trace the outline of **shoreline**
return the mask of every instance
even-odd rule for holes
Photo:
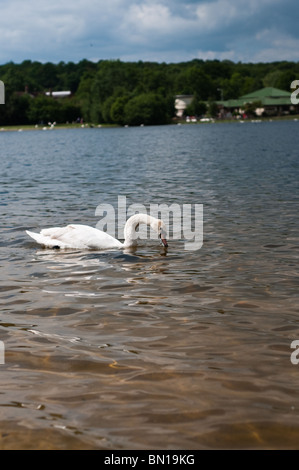
[[[11,132],[34,131],[47,131],[69,129],[90,129],[111,128],[115,128],[130,127],[128,126],[122,126],[111,124],[58,124],[54,126],[36,125],[29,125],[31,124],[22,125],[4,126],[0,127],[0,132]],[[170,124],[164,124],[167,125],[198,125],[219,124],[242,123],[253,123],[281,121],[299,121],[299,115],[294,115],[290,116],[276,116],[264,118],[252,118],[244,120],[228,119],[211,119],[211,121],[201,122],[200,120],[196,122],[187,122],[184,120],[179,120]],[[144,127],[142,126],[129,126],[132,127]],[[148,127],[153,127],[151,126],[145,126]]]
[[[65,129],[77,129],[104,128],[116,127],[118,126],[102,124],[104,125],[80,124],[58,124],[54,126],[44,125],[33,125],[27,124],[23,125],[19,125],[5,126],[0,127],[0,132],[10,132],[33,131],[49,131]]]

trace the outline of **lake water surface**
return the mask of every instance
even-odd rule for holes
[[[0,449],[210,449],[299,448],[299,364],[291,363],[292,341],[299,339],[298,266],[298,247],[299,121],[107,129],[103,128],[21,132],[1,132],[0,137],[0,212],[1,228],[0,251],[0,339],[5,348],[4,364],[0,364]],[[186,251],[182,239],[170,240],[167,252],[156,240],[141,241],[135,252],[63,251],[41,249],[24,231],[77,223],[95,226],[98,221],[95,211],[99,204],[107,203],[117,207],[118,196],[126,196],[128,204],[204,204],[204,241],[201,250]]]

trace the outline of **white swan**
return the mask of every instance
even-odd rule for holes
[[[165,224],[160,220],[146,214],[136,214],[129,218],[124,227],[124,243],[122,243],[107,233],[92,227],[84,225],[73,224],[65,227],[56,227],[47,229],[43,229],[40,233],[34,233],[30,231],[25,232],[38,243],[48,248],[59,248],[64,249],[68,248],[81,249],[119,249],[133,247],[137,245],[136,228],[141,224],[149,225],[156,231],[164,246],[167,247],[166,232]]]

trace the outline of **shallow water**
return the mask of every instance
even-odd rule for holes
[[[44,132],[12,132],[0,134],[1,228],[0,253],[1,279],[0,339],[5,347],[5,363],[0,365],[0,449],[202,449],[299,448],[299,365],[291,363],[291,342],[299,337],[298,272],[298,171],[299,122],[288,122],[248,123],[106,129],[57,130]],[[105,202],[117,207],[118,196],[126,196],[128,204],[204,204],[204,243],[200,250],[186,251],[183,239],[171,239],[166,252],[156,240],[141,241],[135,252],[92,252],[44,250],[28,238],[24,231],[72,223],[97,224],[96,207]]]

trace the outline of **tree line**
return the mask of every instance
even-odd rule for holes
[[[245,63],[235,63],[228,60],[195,60],[175,64],[148,62],[123,62],[119,60],[101,60],[97,63],[86,60],[76,62],[44,63],[27,60],[19,64],[11,62],[0,66],[0,80],[4,81],[6,104],[0,106],[0,125],[38,124],[56,121],[58,123],[72,122],[82,118],[85,122],[97,124],[102,123],[122,125],[145,125],[170,123],[175,115],[174,103],[175,95],[184,94],[194,95],[193,107],[189,111],[200,114],[205,112],[208,101],[213,109],[214,101],[236,98],[266,86],[271,86],[289,91],[291,82],[299,77],[299,62]],[[46,96],[44,92],[70,90],[72,97],[60,99]]]

